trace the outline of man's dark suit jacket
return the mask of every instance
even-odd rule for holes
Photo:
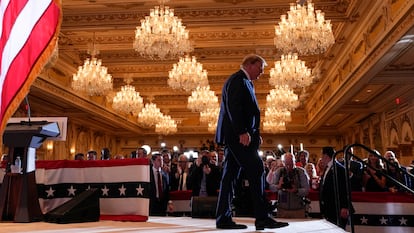
[[[166,210],[169,199],[169,180],[168,176],[165,172],[161,170],[162,179],[163,183],[162,185],[163,191],[163,198],[160,199],[156,197],[156,181],[154,175],[152,166],[150,166],[150,188],[149,192],[150,200],[150,215],[153,216],[165,216],[166,214]]]
[[[250,134],[253,145],[259,147],[260,143],[260,134],[259,130],[260,124],[260,110],[256,101],[252,82],[247,77],[241,69],[230,77],[223,88],[221,107],[217,126],[216,137],[216,142],[221,145],[239,144],[239,135],[243,134],[247,132]]]
[[[336,199],[338,195],[339,198],[339,205],[340,209],[343,208],[348,208],[346,195],[345,170],[344,166],[337,162],[335,162],[328,172],[325,178],[323,178],[320,188],[320,210],[322,215],[329,221],[337,225]],[[334,193],[334,175],[333,166],[336,166],[337,170],[338,184],[339,192],[336,196]],[[339,227],[340,225],[343,229],[347,223],[347,219],[340,219]],[[350,213],[354,211],[351,205]]]
[[[220,179],[220,172],[217,166],[216,166],[212,164],[210,165],[211,171],[207,176],[206,174],[206,189],[208,196],[217,196],[217,190],[219,189]],[[191,187],[192,191],[192,196],[199,196],[200,191],[201,187],[201,183],[203,176],[204,173],[203,168],[203,164],[195,169],[191,175],[190,180]]]

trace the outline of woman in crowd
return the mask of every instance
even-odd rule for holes
[[[313,163],[307,163],[304,168],[306,171],[309,178],[309,187],[314,190],[318,190],[319,188],[319,176],[317,176],[317,174],[315,166]]]
[[[381,172],[385,174],[385,170],[382,161],[374,154],[370,153],[367,162],[368,166],[365,167],[363,178],[363,185],[365,189],[365,191],[370,192],[378,192],[387,191],[386,182],[386,177],[381,174]],[[379,154],[378,151],[377,154]]]

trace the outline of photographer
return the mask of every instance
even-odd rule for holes
[[[200,163],[196,163],[196,166],[193,171],[190,178],[192,180],[190,181],[192,189],[192,196],[217,196],[217,191],[219,188],[220,176],[220,172],[218,168],[215,164],[211,163],[210,158],[209,151],[202,151],[201,156]]]
[[[295,167],[295,157],[289,152],[282,155],[282,161],[285,167],[281,167],[276,170],[274,180],[273,178],[273,183],[269,184],[270,190],[278,193],[278,199],[277,216],[280,217],[297,218],[301,218],[305,217],[305,208],[307,203],[305,198],[308,194],[309,190],[309,179],[307,175],[305,170],[301,167]]]

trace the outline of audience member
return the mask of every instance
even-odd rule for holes
[[[221,147],[219,147],[218,152],[218,161],[217,165],[219,168],[220,172],[221,172],[223,168],[224,154],[224,149]]]
[[[178,165],[176,170],[171,180],[171,191],[182,191],[191,190],[191,185],[189,167],[188,159],[186,155],[182,154],[178,157]]]
[[[383,157],[387,160],[394,159],[396,159],[396,156],[394,152],[392,151],[387,151],[385,152]]]
[[[350,213],[354,211],[353,207],[351,205],[351,209],[348,209],[348,202],[346,196],[342,194],[346,193],[346,183],[344,182],[346,178],[345,169],[340,163],[333,159],[335,151],[332,147],[322,147],[322,155],[321,162],[326,165],[325,171],[321,178],[320,187],[320,199],[319,197],[320,205],[320,210],[323,217],[330,222],[334,224],[337,224],[344,229],[348,220]],[[333,167],[336,167],[338,184],[337,185],[339,190],[336,195],[334,189],[335,183],[334,171]],[[340,209],[338,214],[336,206],[339,206]],[[338,222],[337,220],[337,216],[341,216]],[[338,198],[339,202],[340,203],[336,203]]]
[[[363,189],[363,172],[364,170],[362,162],[356,161],[354,158],[353,150],[352,146],[349,150],[349,167],[348,167],[351,190],[361,192]],[[340,163],[345,166],[344,155],[345,154],[341,153],[337,155],[337,158]]]
[[[130,156],[130,158],[137,158],[137,154],[136,150],[132,150],[134,151],[131,151]]]
[[[326,166],[323,162],[321,158],[319,159],[318,160],[318,161],[315,167],[316,168],[317,176],[322,177],[325,171]]]
[[[214,166],[218,166],[218,155],[216,151],[215,150],[211,150],[209,154],[210,158],[210,163],[216,165]]]
[[[282,155],[282,161],[285,167],[278,168],[275,173],[274,182],[269,185],[270,190],[278,193],[278,217],[301,217],[305,217],[305,207],[304,198],[308,195],[309,191],[309,179],[305,170],[301,167],[296,167],[295,163],[295,157],[290,153],[288,152]],[[279,215],[283,212],[283,216]]]
[[[84,154],[82,153],[77,153],[76,155],[75,153],[74,159],[77,160],[84,160]]]
[[[316,169],[314,164],[312,163],[307,163],[304,168],[306,171],[309,178],[309,184],[311,189],[314,190],[318,190],[319,188],[319,181],[320,177],[318,176],[317,175]]]
[[[387,191],[386,182],[386,177],[381,174],[381,173],[385,174],[385,170],[382,161],[375,154],[371,153],[369,153],[366,169],[365,167],[364,171],[363,180],[363,184],[365,191],[370,192],[378,192]],[[376,153],[379,155],[378,151]]]
[[[303,151],[299,151],[297,156],[298,158],[298,162],[297,160],[296,166],[304,168],[305,166],[309,161],[309,152],[306,150],[301,150]]]
[[[163,165],[162,169],[168,174],[170,174],[173,165],[171,161],[171,155],[169,150],[165,149],[163,150],[162,150],[161,154],[163,158]],[[175,170],[172,172],[175,172],[176,168],[172,170]]]
[[[103,148],[101,152],[101,160],[109,160],[111,156],[110,155],[110,150],[107,148]]]
[[[145,148],[139,147],[141,148],[137,148],[136,153],[136,158],[147,158],[147,150],[146,152]]]
[[[219,188],[220,178],[220,174],[219,169],[215,165],[211,163],[209,153],[204,153],[201,157],[201,162],[198,167],[197,165],[194,170],[191,174],[190,179],[191,187],[193,196],[217,196],[217,192]]]
[[[162,170],[163,162],[162,157],[160,153],[156,153],[151,156],[150,175],[150,189],[149,193],[150,201],[150,216],[165,216],[169,199],[169,184],[168,175]]]
[[[411,181],[410,177],[406,174],[406,168],[401,166],[397,158],[393,157],[389,157],[388,162],[385,166],[386,168],[386,174],[392,178],[396,181],[408,187],[411,187]],[[386,186],[388,189],[388,191],[393,192],[404,191],[405,189],[390,179],[386,179]]]
[[[268,188],[270,183],[275,183],[274,178],[275,180],[275,173],[278,168],[283,167],[285,166],[280,158],[276,158],[275,160],[271,162],[270,167],[270,169],[266,177],[266,181],[268,184]]]
[[[93,150],[91,150],[87,152],[87,160],[96,160],[97,158],[97,152]]]

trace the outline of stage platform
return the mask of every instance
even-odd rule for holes
[[[254,222],[254,218],[244,218],[240,217],[234,218],[237,222],[248,225],[248,228],[243,230],[228,230],[224,231],[215,228],[215,219],[205,219],[186,217],[149,217],[148,222],[132,222],[110,221],[103,221],[86,223],[60,224],[42,222],[22,223],[0,222],[0,232],[51,233],[65,233],[82,232],[105,233],[118,233],[147,232],[151,233],[184,232],[188,233],[197,232],[255,232]],[[288,227],[276,229],[266,229],[260,232],[295,233],[315,232],[322,233],[341,233],[345,231],[330,223],[324,220],[318,219],[278,219],[281,221],[286,221],[290,223]]]

